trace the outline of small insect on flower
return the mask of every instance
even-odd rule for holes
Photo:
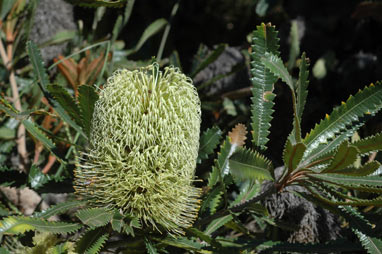
[[[172,234],[183,234],[182,228],[190,227],[198,214],[200,190],[193,186],[197,155],[198,156],[200,123],[201,122],[200,101],[191,80],[174,67],[166,67],[162,73],[156,63],[145,68],[133,71],[125,70],[120,70],[116,72],[109,78],[96,103],[91,125],[90,146],[87,152],[80,159],[81,163],[75,170],[75,188],[78,195],[89,200],[90,205],[104,207],[115,208],[139,218],[143,222],[160,231],[165,230]]]

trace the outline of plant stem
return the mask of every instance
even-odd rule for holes
[[[3,62],[6,68],[9,72],[9,80],[11,85],[12,95],[12,100],[15,107],[20,113],[22,109],[16,79],[14,70],[11,64],[12,58],[12,53],[13,49],[12,44],[7,44],[7,54],[5,51],[4,45],[0,39],[0,54]],[[17,133],[17,141],[16,139],[18,153],[21,159],[21,163],[19,165],[19,169],[26,172],[26,166],[29,162],[27,149],[26,148],[26,133],[24,125],[20,124]]]

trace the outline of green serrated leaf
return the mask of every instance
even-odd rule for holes
[[[359,149],[360,154],[367,154],[374,151],[381,151],[382,149],[382,133],[378,133],[377,135],[365,138],[358,141],[353,142],[351,145],[357,147],[358,151]]]
[[[223,186],[221,185],[217,185],[213,190],[208,192],[206,196],[203,200],[203,202],[200,209],[200,213],[203,213],[209,210],[209,214],[211,214],[215,213],[217,208],[220,203],[223,193]]]
[[[313,130],[309,133],[307,135],[303,141],[307,148],[304,158],[307,163],[323,155],[323,151],[330,152],[326,149],[325,145],[319,149],[320,144],[324,144],[330,140],[340,136],[342,138],[341,142],[345,139],[353,135],[354,131],[359,128],[362,124],[354,124],[355,122],[360,121],[360,117],[374,114],[380,110],[382,106],[382,84],[378,82],[375,86],[372,84],[364,89],[359,91],[355,96],[350,96],[346,103],[344,101],[340,106],[335,108],[331,114],[326,116],[320,123],[315,126]],[[350,129],[349,126],[353,126]],[[342,135],[338,135],[339,132]],[[338,146],[339,142],[337,142]]]
[[[316,189],[320,190],[320,193],[312,189],[311,186],[307,186],[305,183],[306,188],[314,195],[321,199],[323,201],[328,203],[332,205],[339,205],[360,206],[371,206],[369,205],[378,206],[382,206],[382,198],[379,197],[374,199],[363,199],[351,196],[347,196],[347,195],[341,192],[336,190],[335,188],[323,183],[319,183],[315,182],[317,183],[310,183],[310,185],[313,185]],[[324,197],[324,195],[326,195],[330,197],[328,198]]]
[[[220,129],[216,126],[206,130],[201,136],[200,141],[199,152],[197,160],[197,163],[201,163],[202,159],[207,159],[209,155],[213,153],[214,150],[220,142],[221,137],[222,133]]]
[[[48,75],[46,73],[40,51],[36,45],[33,41],[28,41],[26,44],[27,53],[28,53],[33,69],[35,76],[35,77],[44,89],[46,90],[47,87],[49,83]]]
[[[86,137],[82,130],[69,116],[59,103],[54,100],[49,94],[47,87],[49,83],[49,80],[44,67],[43,62],[40,51],[36,45],[32,41],[28,41],[26,45],[27,45],[27,50],[31,63],[33,67],[33,71],[37,80],[41,90],[49,102],[54,108],[57,113],[61,118],[78,132],[85,137]]]
[[[296,100],[296,104],[297,116],[299,120],[300,124],[301,122],[302,116],[305,105],[308,92],[307,87],[308,89],[309,79],[308,81],[309,71],[308,72],[309,63],[308,59],[306,56],[305,52],[304,52],[301,57],[301,61],[299,67],[299,77],[296,86],[296,96],[297,96]]]
[[[60,234],[65,233],[71,233],[79,229],[81,226],[75,223],[55,222],[47,221],[40,218],[20,217],[8,217],[0,221],[0,234],[20,234],[30,230],[34,230],[42,232],[47,232]]]
[[[221,247],[221,244],[216,241],[215,239],[199,230],[191,227],[186,229],[185,230],[188,235],[192,235],[199,238],[200,240],[204,241],[209,244],[213,246],[218,248]]]
[[[343,198],[347,198],[343,194],[341,196],[340,192],[328,191],[325,192],[325,194],[330,196],[329,198],[324,196],[323,194],[314,189],[309,186],[305,185],[305,188],[316,198],[331,205],[336,206],[342,205],[347,206],[376,206],[381,207],[382,205],[382,198],[370,199],[363,199],[353,198],[355,197],[348,198],[345,201],[339,200],[338,201],[336,196],[338,196]],[[322,188],[319,190],[323,190]]]
[[[144,239],[145,244],[148,254],[157,254],[158,252],[156,248],[152,242],[146,237]]]
[[[4,100],[2,98],[0,101],[3,104],[0,104],[0,109],[2,110],[8,115],[17,119],[19,119],[24,126],[27,131],[35,138],[40,141],[45,148],[49,151],[54,154],[57,159],[60,163],[65,165],[66,163],[59,157],[55,151],[56,147],[52,141],[42,132],[36,124],[29,119],[28,118],[29,113],[22,112],[20,113],[11,105]]]
[[[66,165],[66,163],[56,152],[56,147],[52,141],[42,132],[36,124],[28,119],[24,120],[22,120],[22,123],[27,131],[35,138],[41,142],[45,148],[53,154],[61,164]]]
[[[240,148],[230,157],[229,162],[230,171],[232,175],[236,178],[240,180],[261,180],[265,179],[268,180],[272,180],[273,178],[271,174],[273,167],[270,161],[260,154],[244,148]]]
[[[351,167],[333,171],[330,173],[345,174],[343,175],[362,176],[366,176],[372,174],[376,171],[381,167],[381,164],[377,161],[371,161],[362,166],[358,168],[354,167]]]
[[[104,237],[105,232],[105,228],[103,227],[99,227],[101,228],[97,228],[93,229],[91,228],[86,231],[75,244],[75,251],[78,253],[84,253],[88,250],[92,248],[103,235]]]
[[[33,189],[38,189],[48,182],[49,181],[53,179],[48,175],[43,173],[42,173],[40,168],[35,165],[32,165],[29,171],[28,178],[28,182]]]
[[[294,91],[295,90],[292,76],[289,73],[282,60],[279,56],[269,52],[265,52],[264,56],[261,57],[261,60],[264,65],[271,73],[277,77],[278,77],[287,84],[292,91]]]
[[[54,84],[50,84],[47,86],[47,90],[69,115],[78,125],[82,126],[82,122],[80,120],[80,110],[77,104],[74,99],[68,92],[65,88],[59,85]]]
[[[265,67],[269,69],[273,75],[280,78],[287,84],[291,91],[292,97],[294,117],[293,126],[293,131],[290,137],[293,144],[302,142],[301,141],[300,119],[297,116],[295,89],[295,85],[292,77],[289,73],[287,69],[284,65],[282,59],[277,55],[273,54],[267,51],[261,59],[261,60]]]
[[[214,187],[219,180],[220,176],[220,172],[219,168],[214,166],[213,168],[212,166],[212,170],[209,175],[208,180],[208,185],[206,185],[210,188]]]
[[[331,173],[328,173],[324,174],[309,174],[308,176],[313,178],[332,183],[333,184],[339,184],[350,187],[353,186],[357,187],[358,186],[367,186],[382,187],[382,177],[378,176],[354,176],[344,175]]]
[[[260,190],[260,184],[253,184],[253,182],[249,181],[248,181],[243,184],[245,186],[241,189],[240,193],[230,205],[229,207],[232,207],[243,203],[249,200],[250,200],[258,194]]]
[[[34,216],[35,217],[39,218],[48,219],[53,216],[61,214],[71,209],[77,208],[81,206],[82,205],[86,204],[86,201],[82,201],[77,200],[73,201],[69,201],[61,203],[60,203],[45,210],[39,213],[35,213]]]
[[[279,55],[278,48],[279,48],[277,35],[277,31],[275,31],[275,27],[270,24],[266,24],[262,23],[253,33],[252,46],[251,63],[252,69],[251,69],[253,89],[252,87],[251,125],[253,132],[253,145],[263,150],[266,150],[266,145],[268,141],[269,130],[272,117],[274,103],[273,102],[275,95],[273,92],[274,88],[274,84],[278,79],[266,68],[261,59],[267,51],[275,55]]]
[[[84,209],[77,211],[76,216],[80,219],[82,223],[91,227],[98,227],[103,226],[110,222],[113,216],[113,212],[105,208],[90,208],[88,209]]]
[[[210,235],[221,227],[225,225],[227,223],[233,219],[233,217],[232,215],[228,215],[216,219],[211,222],[207,227],[204,232],[205,234]]]
[[[382,240],[375,237],[371,237],[357,230],[353,230],[359,239],[363,247],[367,250],[368,254],[382,254]]]
[[[231,155],[235,152],[238,147],[231,144],[230,141],[229,137],[227,136],[225,141],[223,143],[220,148],[220,153],[219,151],[218,155],[215,165],[216,163],[216,166],[219,170],[221,175],[227,175],[229,172],[229,165],[228,161]]]
[[[296,59],[297,57],[300,53],[300,39],[297,20],[293,20],[291,21],[290,38],[290,47],[288,63],[288,70],[291,71],[295,65]]]
[[[341,206],[338,208],[342,211],[341,216],[347,221],[348,221],[351,227],[352,228],[357,230],[368,235],[373,235],[375,232],[371,224],[356,208],[349,206]]]
[[[356,211],[356,209],[350,206],[339,206],[331,204],[329,204],[321,199],[303,192],[296,193],[296,194],[308,200],[309,201],[314,203],[321,207],[326,209],[337,215],[342,217],[347,221],[348,221],[351,227],[359,230],[367,234],[369,234],[373,232],[373,230],[370,224],[360,213]]]
[[[90,134],[91,124],[95,103],[98,99],[99,96],[96,92],[94,87],[86,85],[82,85],[78,87],[79,94],[78,99],[80,108],[81,120],[84,131],[89,137]]]
[[[98,254],[103,246],[106,242],[108,240],[109,236],[108,234],[104,234],[96,240],[91,247],[86,250],[85,253],[86,254]]]
[[[164,239],[159,239],[155,238],[155,240],[162,243],[166,245],[172,246],[183,249],[188,250],[194,251],[198,251],[200,253],[212,253],[209,251],[205,251],[200,249],[204,246],[200,243],[186,238],[184,237],[179,237],[175,239],[175,238],[172,237],[168,237]]]
[[[299,143],[293,145],[289,139],[287,139],[283,154],[284,165],[287,167],[289,172],[290,172],[297,168],[297,167],[301,160],[306,149],[306,148],[305,144]]]
[[[124,218],[119,211],[115,210],[111,221],[112,229],[120,233],[125,224],[124,222]]]
[[[336,152],[333,156],[333,158],[329,163],[329,165],[321,172],[324,173],[332,173],[339,170],[343,169],[353,164],[356,160],[358,155],[358,151],[356,147],[349,145],[348,141],[345,140],[345,141],[341,143]]]

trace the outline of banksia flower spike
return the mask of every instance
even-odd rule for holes
[[[151,225],[159,231],[163,229],[172,234],[183,234],[182,228],[190,227],[196,217],[199,207],[200,190],[192,186],[199,146],[200,116],[200,101],[191,80],[181,73],[177,68],[167,67],[162,74],[156,63],[145,68],[133,71],[123,70],[116,71],[108,80],[95,106],[90,137],[90,148],[88,152],[84,153],[75,171],[75,185],[76,193],[84,198],[88,199],[91,205],[96,206],[114,208],[137,217],[147,225]]]

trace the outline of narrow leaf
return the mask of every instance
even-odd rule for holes
[[[326,147],[324,146],[318,150],[314,150],[321,144],[324,144],[336,136],[340,136],[343,135],[343,139],[350,136],[357,130],[348,127],[359,121],[362,116],[374,114],[380,110],[382,106],[382,84],[377,82],[375,86],[372,84],[364,89],[359,91],[355,96],[350,96],[346,103],[344,101],[340,106],[335,108],[331,114],[326,116],[320,123],[316,125],[312,131],[308,134],[303,141],[303,142],[307,147],[304,157],[308,163],[322,154],[322,149]],[[361,125],[357,125],[358,129]],[[341,135],[336,134],[342,132]]]
[[[212,253],[208,251],[202,251],[201,249],[203,246],[204,245],[200,243],[192,240],[190,240],[184,237],[179,237],[175,239],[174,237],[168,237],[164,239],[154,239],[166,245],[172,246],[183,249],[187,250],[196,251],[200,253]]]
[[[353,230],[359,239],[363,247],[367,250],[368,254],[382,254],[382,240],[375,237],[371,237],[357,230]]]
[[[201,206],[200,211],[201,214],[209,210],[209,214],[214,214],[219,203],[219,201],[221,201],[223,193],[222,185],[217,185],[213,190],[209,191],[207,195],[204,197],[203,202]]]
[[[219,170],[221,175],[227,175],[229,172],[229,165],[228,160],[229,158],[237,148],[237,146],[232,145],[230,142],[230,140],[228,136],[221,146],[220,151],[218,154],[218,156],[215,165],[216,163],[216,166]]]
[[[382,133],[378,133],[377,135],[365,138],[366,139],[362,139],[351,144],[354,146],[359,150],[360,154],[367,154],[374,151],[381,151],[382,149]]]
[[[69,201],[61,203],[60,203],[45,210],[39,213],[35,213],[34,216],[38,218],[48,219],[53,216],[61,214],[71,209],[77,208],[87,203],[84,201],[74,200],[76,201]]]
[[[198,164],[199,162],[200,164],[203,159],[207,159],[210,154],[212,154],[214,150],[220,142],[222,132],[219,128],[215,126],[215,127],[208,129],[201,135],[200,142],[199,152],[197,160]]]
[[[272,164],[264,157],[258,153],[253,151],[241,148],[230,157],[229,161],[229,165],[231,174],[236,178],[240,180],[254,180],[258,179],[260,180],[265,179],[269,180],[273,179],[271,172],[273,168]]]
[[[40,51],[37,47],[32,41],[27,41],[27,50],[33,69],[35,75],[41,90],[46,98],[47,98],[49,102],[54,108],[57,113],[61,118],[78,132],[85,137],[86,137],[82,130],[69,116],[59,103],[54,100],[50,95],[47,89],[48,83],[49,85],[49,80],[44,67],[43,62]]]
[[[75,244],[75,249],[76,253],[86,253],[84,252],[92,248],[92,246],[96,246],[98,240],[103,236],[104,236],[105,230],[104,226],[99,228],[93,229],[88,229],[80,238]]]
[[[335,184],[339,184],[350,187],[353,186],[357,187],[358,186],[367,186],[382,187],[382,177],[378,176],[352,176],[337,174],[332,173],[328,173],[326,174],[310,174],[307,176],[317,179]]]
[[[188,75],[192,78],[194,78],[200,71],[204,69],[210,64],[216,60],[218,59],[218,58],[224,51],[227,46],[227,44],[219,44],[209,55],[204,58],[199,62],[199,61],[193,67],[190,75]]]
[[[214,166],[213,166],[208,178],[208,185],[206,185],[210,188],[211,188],[216,185],[216,184],[219,180],[221,172],[220,171],[218,167]]]
[[[77,230],[82,226],[74,223],[56,222],[47,221],[39,218],[21,217],[8,217],[0,221],[0,234],[20,234],[30,230],[36,230],[42,232],[58,233],[59,234],[67,233],[71,233]]]
[[[308,90],[307,90],[309,82],[308,78],[309,74],[308,68],[309,66],[309,59],[307,58],[305,53],[303,53],[301,57],[301,61],[299,67],[299,78],[297,82],[296,89],[296,93],[297,97],[296,101],[297,101],[296,107],[297,111],[297,116],[299,120],[300,124],[301,122],[302,116],[306,101],[306,99],[308,94]]]
[[[297,57],[300,53],[300,38],[297,20],[293,20],[291,21],[290,38],[290,49],[288,63],[288,70],[291,71],[295,65],[296,59]]]
[[[225,224],[232,220],[233,218],[233,216],[232,215],[229,215],[225,216],[218,218],[214,220],[209,224],[204,232],[205,234],[210,235],[221,227]]]
[[[40,168],[33,164],[30,169],[29,171],[28,178],[28,182],[32,188],[36,190],[38,189],[51,180],[52,180],[51,176],[43,173],[42,172]]]
[[[92,227],[98,227],[103,226],[110,222],[112,218],[113,214],[110,210],[103,208],[91,208],[87,209],[79,210],[76,214],[76,215],[84,224],[89,226]]]
[[[261,59],[262,62],[267,69],[269,69],[272,74],[279,78],[287,84],[292,91],[295,91],[292,76],[290,75],[281,58],[278,56],[267,51]]]
[[[27,52],[33,67],[33,70],[37,80],[45,90],[46,90],[49,83],[49,80],[45,70],[43,61],[41,55],[40,51],[36,45],[33,41],[28,41],[26,44]]]
[[[300,143],[293,145],[289,139],[287,139],[283,154],[284,165],[287,167],[289,172],[290,172],[297,168],[297,167],[301,160],[306,149],[306,147],[304,144]]]
[[[373,227],[369,221],[362,215],[360,211],[359,212],[356,208],[349,206],[340,206],[341,214],[342,217],[350,224],[351,228],[355,229],[365,234],[373,236],[375,235],[375,231]]]
[[[79,94],[78,99],[79,103],[81,118],[82,125],[84,129],[84,132],[89,136],[90,134],[91,124],[95,103],[98,99],[99,96],[96,92],[94,87],[86,85],[82,85],[78,87]]]
[[[337,171],[345,168],[351,165],[355,162],[357,158],[358,152],[357,148],[353,146],[349,146],[349,145],[348,141],[343,141],[345,142],[342,142],[329,164],[322,172],[323,173],[332,173],[333,171]]]
[[[135,46],[135,47],[126,51],[126,55],[129,55],[134,53],[140,50],[147,40],[164,28],[168,21],[162,18],[156,20],[147,27],[144,31],[138,42]]]
[[[112,229],[120,233],[125,225],[124,220],[124,218],[119,211],[115,210],[111,221]]]
[[[331,173],[335,173],[340,174],[355,176],[367,176],[372,174],[376,171],[381,167],[381,164],[377,161],[373,161],[367,163],[361,167],[360,168],[352,167],[332,171]]]
[[[145,236],[144,242],[145,240],[145,244],[148,254],[157,254],[158,252],[157,250],[151,241],[146,237]]]
[[[45,148],[53,154],[61,164],[65,165],[66,163],[56,152],[56,147],[52,141],[43,133],[35,123],[27,119],[26,120],[22,120],[22,123],[27,131],[35,138],[41,142]]]
[[[81,126],[83,124],[80,120],[80,110],[77,104],[74,99],[62,86],[54,84],[51,84],[46,87],[49,92],[53,97],[62,107],[77,124]]]
[[[106,242],[109,237],[109,235],[107,234],[103,234],[102,236],[98,238],[90,248],[85,251],[85,254],[96,254],[100,253],[100,251],[103,246]]]
[[[213,246],[218,248],[222,246],[215,240],[215,239],[201,231],[195,228],[191,228],[193,227],[184,230],[188,233],[186,234],[192,235],[197,237],[201,240],[204,241],[209,244]]]
[[[269,130],[272,117],[274,102],[273,102],[275,95],[273,92],[274,88],[274,83],[278,80],[265,66],[261,59],[265,54],[266,52],[270,52],[275,55],[279,55],[278,48],[279,48],[277,35],[277,31],[275,31],[275,27],[270,24],[265,25],[263,22],[253,33],[252,46],[251,63],[252,85],[253,83],[251,102],[252,100],[251,111],[251,124],[253,132],[252,134],[253,138],[253,145],[260,148],[262,150],[266,150],[266,145],[268,141]]]

